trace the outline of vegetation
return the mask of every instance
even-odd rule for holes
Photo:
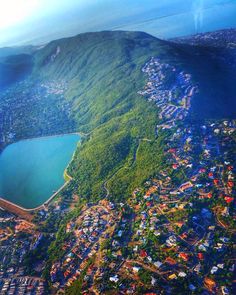
[[[77,180],[78,193],[86,198],[99,199],[107,194],[105,187],[113,198],[121,199],[135,187],[140,185],[149,177],[154,174],[162,162],[163,157],[162,148],[165,135],[155,138],[155,127],[157,123],[157,109],[136,93],[145,86],[145,77],[141,71],[142,65],[153,55],[161,55],[167,59],[171,58],[171,48],[168,43],[159,40],[144,33],[112,32],[83,34],[66,40],[53,41],[41,51],[35,55],[35,74],[40,71],[42,79],[53,77],[57,79],[66,78],[69,86],[65,96],[68,101],[73,104],[72,111],[72,117],[76,122],[78,130],[89,134],[77,150],[74,160],[67,171]],[[60,47],[60,54],[52,61],[51,57],[57,52]]]

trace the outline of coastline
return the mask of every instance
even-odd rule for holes
[[[3,150],[0,151],[0,154],[7,146],[24,141],[28,141],[40,139],[44,139],[44,138],[46,139],[52,137],[56,137],[73,135],[77,135],[83,137],[81,136],[85,136],[87,135],[79,132],[69,132],[71,133],[66,133],[50,135],[45,135],[33,137],[25,138],[20,139],[12,142],[6,145]]]
[[[32,208],[25,208],[22,206],[16,204],[3,198],[4,197],[0,197],[0,207],[3,208],[3,209],[15,214],[20,215],[27,213],[29,214],[31,213],[35,213],[35,212],[45,208],[45,206],[48,206],[51,201],[66,187],[73,178],[66,172],[67,177],[71,178],[67,181],[54,193],[42,204],[36,207]]]
[[[4,150],[4,149],[13,144],[18,143],[16,142],[27,141],[41,139],[52,137],[57,137],[71,135],[77,135],[81,137],[85,137],[89,135],[92,132],[87,133],[81,132],[77,131],[79,132],[60,133],[51,135],[44,135],[32,137],[27,138],[23,138],[16,140],[13,141],[8,143],[2,148],[0,148],[0,155]]]
[[[0,196],[0,207],[5,210],[20,216],[23,217],[23,215],[30,215],[30,214],[45,208],[45,206],[48,206],[51,201],[66,187],[73,178],[73,177],[68,174],[68,168],[73,160],[74,159],[76,150],[75,150],[72,157],[70,161],[66,167],[63,173],[63,175],[65,182],[59,189],[48,198],[45,202],[38,206],[33,208],[25,208],[12,202],[7,200],[3,197]],[[70,135],[79,135],[80,137],[89,135],[87,134],[86,134],[78,132],[73,132],[71,133],[61,134],[45,136],[30,138],[24,139],[17,141],[26,141],[35,139],[39,139],[51,137],[56,137]],[[27,216],[27,217],[28,218],[24,217],[29,220],[31,217]],[[14,144],[16,142],[14,142],[10,144]],[[2,152],[1,150],[0,153]]]
[[[43,209],[44,209],[45,206],[49,205],[49,204],[56,196],[57,195],[66,187],[73,178],[66,172],[67,177],[70,177],[70,180],[66,181],[58,190],[49,197],[45,202],[38,206],[33,208],[25,208],[22,206],[16,204],[3,198],[4,197],[0,197],[0,207],[1,207],[6,210],[8,210],[4,207],[7,207],[9,205],[25,212],[31,212],[37,211]]]

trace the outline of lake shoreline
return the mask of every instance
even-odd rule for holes
[[[66,181],[59,189],[48,198],[45,202],[38,206],[33,208],[26,208],[13,202],[7,200],[3,197],[0,197],[0,207],[4,209],[4,210],[8,210],[4,208],[4,203],[11,206],[21,210],[25,212],[33,213],[40,210],[45,208],[45,206],[48,206],[51,201],[66,187],[73,178],[66,172],[66,174],[69,178],[70,176],[70,180]]]
[[[68,166],[62,175],[65,175],[65,173],[67,177],[71,179],[68,180],[54,193],[44,202],[40,205],[36,207],[32,208],[26,208],[13,202],[9,201],[3,197],[0,196],[0,207],[3,209],[12,212],[13,209],[13,211],[17,212],[19,210],[30,213],[35,213],[35,212],[45,208],[45,206],[48,206],[53,199],[68,185],[73,178],[68,174],[67,170]],[[12,207],[12,210],[11,210],[8,210],[9,206]],[[70,161],[69,165],[71,163]],[[16,214],[18,215],[19,214],[15,213]],[[72,159],[71,162],[73,159],[72,157]]]
[[[45,201],[40,205],[33,208],[26,208],[11,201],[7,200],[4,196],[0,196],[0,207],[5,210],[13,213],[17,215],[22,216],[22,213],[27,214],[34,213],[43,209],[50,204],[53,199],[68,185],[73,178],[73,177],[68,174],[68,169],[75,156],[75,154],[76,150],[75,150],[71,159],[65,169],[63,173],[63,177],[65,181],[65,183]],[[89,135],[81,132],[72,132],[70,133],[60,134],[44,136],[22,139],[18,141],[12,143],[8,145],[8,146],[12,144],[17,143],[21,141],[27,141],[41,139],[41,140],[45,138],[46,139],[53,137],[68,136],[73,135],[77,135],[81,137],[87,136]],[[3,150],[4,150],[7,146],[0,152],[0,155]]]
[[[46,139],[52,137],[57,137],[71,135],[79,135],[82,139],[82,137],[86,137],[92,132],[87,133],[81,132],[77,131],[79,132],[74,131],[74,132],[65,133],[61,133],[49,135],[44,135],[32,137],[17,139],[19,140],[13,140],[13,141],[8,143],[1,148],[0,149],[0,155],[4,150],[4,149],[13,144],[23,141],[35,140],[40,139]]]

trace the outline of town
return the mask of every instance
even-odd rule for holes
[[[188,114],[191,104],[191,99],[198,90],[197,86],[193,82],[190,74],[183,72],[172,66],[168,64],[162,62],[157,58],[152,57],[150,61],[146,63],[142,70],[148,77],[148,81],[145,87],[145,90],[137,92],[142,95],[148,99],[148,101],[153,101],[160,110],[159,115],[159,119],[160,119],[167,124],[171,125],[177,120],[183,120]]]
[[[67,88],[67,85],[65,81],[58,81],[42,82],[40,81],[33,83],[26,80],[16,84],[1,92],[0,97],[0,150],[2,150],[5,146],[18,140],[32,137],[36,137],[69,132],[74,131],[74,125],[73,121],[69,116],[71,104],[63,99]],[[30,114],[30,116],[26,115],[24,114]]]
[[[236,120],[210,120],[203,122],[191,122],[188,117],[192,98],[199,90],[192,80],[191,75],[170,65],[163,63],[157,58],[152,57],[141,70],[148,78],[145,89],[138,92],[159,109],[157,136],[165,133],[165,165],[156,174],[134,190],[130,196],[125,196],[125,202],[117,202],[108,194],[95,203],[86,202],[70,191],[70,186],[46,207],[35,213],[31,221],[27,221],[1,209],[0,249],[2,254],[0,258],[0,294],[66,294],[76,286],[78,294],[224,294],[233,294],[233,278],[235,267],[233,239],[235,234],[235,212],[236,124]],[[61,89],[56,87],[55,90],[59,96],[63,93]],[[29,259],[33,254],[35,259],[34,263]],[[46,88],[51,89],[53,85],[47,84]]]

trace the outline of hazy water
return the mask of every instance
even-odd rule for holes
[[[121,0],[117,1],[111,0],[89,1],[62,0],[60,1],[53,0],[49,1],[40,1],[45,2],[39,10],[35,11],[35,15],[29,20],[26,19],[14,26],[0,28],[0,47],[27,44],[43,44],[54,39],[70,36],[85,32],[107,30],[125,30],[144,31],[160,38],[170,38],[226,28],[236,27],[236,19],[235,15],[236,7],[236,0],[164,0],[160,1],[154,0]]]
[[[64,183],[63,172],[70,161],[76,148],[77,144],[80,139],[79,135],[63,135],[65,136],[46,137],[20,141],[10,145],[0,154],[0,196],[26,208],[33,208],[40,205],[50,197],[54,191],[60,188]]]

